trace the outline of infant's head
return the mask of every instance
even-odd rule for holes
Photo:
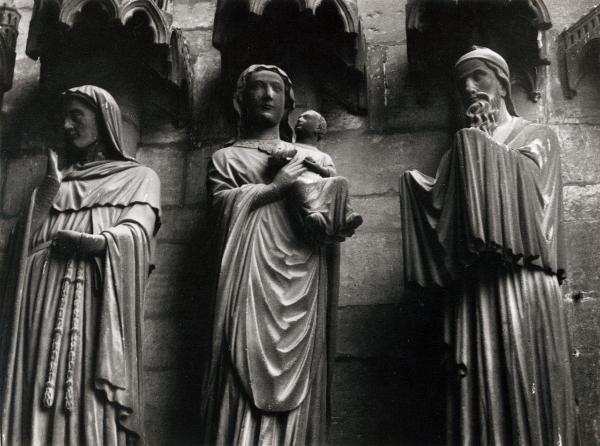
[[[327,123],[321,114],[313,110],[307,110],[299,116],[295,127],[296,141],[301,143],[315,137],[318,142],[325,134],[327,129]]]

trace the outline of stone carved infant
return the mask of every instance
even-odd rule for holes
[[[330,157],[314,145],[322,136],[326,129],[325,119],[318,113],[310,110],[300,115],[295,130],[297,137],[296,144],[282,143],[269,150],[269,165],[276,171],[282,167],[295,157],[300,157],[307,169],[291,188],[288,209],[294,214],[306,241],[311,244],[319,245],[341,241],[353,235],[356,229],[362,224],[363,220],[359,214],[353,211],[349,204],[349,188],[347,178],[337,175]]]

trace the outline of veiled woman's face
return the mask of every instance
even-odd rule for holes
[[[246,120],[249,125],[254,125],[258,127],[267,128],[279,125],[284,115],[285,109],[285,85],[283,79],[276,73],[264,70],[251,73],[246,83],[243,97]]]
[[[63,128],[66,141],[72,146],[77,149],[85,149],[97,142],[99,135],[98,121],[96,111],[89,106],[83,101],[76,98],[69,98],[65,108],[63,120]]]

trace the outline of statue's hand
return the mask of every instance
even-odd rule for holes
[[[303,160],[303,164],[307,167],[307,169],[325,178],[330,177],[330,173],[329,173],[328,169],[322,166],[313,159],[311,157],[307,157]]]
[[[467,109],[465,114],[470,127],[475,128],[487,133],[491,136],[497,126],[496,119],[496,114],[488,100],[481,99],[472,103]]]
[[[278,188],[284,190],[288,188],[307,170],[304,165],[302,160],[298,158],[294,158],[284,166],[281,169],[274,178],[272,183]]]
[[[53,149],[49,148],[47,149],[48,157],[47,170],[46,175],[51,178],[59,182],[61,181],[62,175],[58,167],[58,155]]]
[[[82,233],[77,231],[69,230],[59,230],[57,233],[52,242],[52,252],[62,257],[74,257],[79,251]]]
[[[102,235],[94,235],[71,230],[61,230],[57,232],[52,244],[53,252],[62,257],[72,257],[77,254],[92,255],[99,255],[103,253],[106,248],[106,238]]]

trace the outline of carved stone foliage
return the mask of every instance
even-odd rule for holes
[[[578,84],[585,73],[588,66],[597,68],[600,55],[600,6],[596,6],[570,27],[561,33],[559,40],[559,56],[562,63],[561,78],[565,95],[569,98],[575,96]]]
[[[5,4],[0,7],[0,94],[10,89],[12,85],[14,71],[16,42],[18,34],[18,27],[21,16],[14,7]]]
[[[407,5],[407,27],[409,64],[413,80],[418,83],[427,81],[434,72],[447,71],[451,69],[458,57],[475,44],[491,48],[503,55],[511,67],[512,83],[520,85],[527,93],[530,100],[537,103],[544,79],[544,66],[550,63],[548,58],[545,31],[552,26],[547,9],[541,0],[410,0]],[[427,99],[427,83],[421,88],[422,101]]]
[[[361,49],[364,42],[358,15],[356,0],[288,0],[280,1],[258,0],[219,0],[215,17],[213,43],[221,51],[222,63],[223,90],[229,99],[236,78],[243,69],[254,63],[264,63],[278,65],[288,72],[298,86],[297,90],[301,92],[303,84],[317,86],[318,93],[332,97],[353,113],[365,112],[366,104],[364,92],[364,53]],[[311,107],[319,107],[310,99],[306,99]]]

